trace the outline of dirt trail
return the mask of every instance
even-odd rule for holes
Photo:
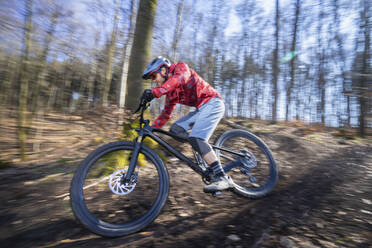
[[[141,232],[124,237],[113,239],[102,238],[91,233],[76,222],[70,209],[68,192],[71,179],[79,160],[70,158],[75,150],[85,155],[100,144],[89,142],[97,138],[90,134],[99,129],[104,129],[105,125],[90,129],[89,139],[80,134],[81,146],[58,149],[64,159],[46,158],[41,163],[24,164],[6,169],[0,170],[0,193],[2,201],[0,208],[0,243],[2,247],[203,247],[372,247],[372,140],[347,141],[333,136],[328,132],[304,134],[295,126],[269,125],[252,122],[249,129],[261,137],[270,147],[280,168],[279,182],[274,192],[264,198],[256,200],[239,197],[228,191],[217,197],[202,193],[203,184],[199,176],[185,165],[176,161],[170,161],[167,166],[171,179],[171,187],[168,201],[163,211],[156,220]],[[101,134],[105,141],[113,140],[114,134],[108,134],[106,129]],[[215,135],[230,127],[225,121]],[[232,120],[232,122],[242,124],[242,121]]]

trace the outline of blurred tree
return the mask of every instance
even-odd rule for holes
[[[226,115],[231,117],[234,116],[234,107],[236,99],[235,94],[236,96],[236,92],[233,91],[236,90],[238,81],[241,75],[240,76],[240,72],[239,65],[233,60],[226,60],[222,57],[223,63],[224,65],[222,69],[221,78],[222,82],[224,82],[223,88],[224,96],[226,107]]]
[[[341,115],[347,115],[346,121],[346,125],[349,126],[351,125],[350,100],[350,96],[346,93],[345,89],[351,87],[348,87],[349,81],[346,73],[347,71],[347,58],[345,53],[342,33],[340,31],[341,27],[340,18],[340,4],[338,0],[332,0],[333,22],[334,26],[335,24],[334,37],[337,46],[337,50],[335,58],[335,62],[340,64],[342,83],[341,87],[346,98],[346,102],[347,106],[346,109],[346,113],[343,113],[343,110],[341,109],[338,115],[339,121],[340,123],[344,124],[344,120],[342,120]],[[338,100],[343,97],[341,95]]]
[[[126,107],[129,109],[134,110],[137,108],[140,97],[145,87],[141,76],[147,64],[151,58],[151,46],[152,34],[154,22],[154,18],[156,10],[156,6],[157,0],[140,0],[139,8],[136,22],[136,26],[132,50],[129,67],[128,78],[129,83],[128,86],[128,94],[126,98]]]
[[[56,4],[55,0],[51,2],[50,1],[50,5],[43,9],[51,8],[52,12],[49,18],[50,18],[49,22],[49,26],[44,38],[44,43],[41,54],[38,59],[34,63],[35,68],[34,72],[35,82],[32,93],[32,110],[34,114],[37,111],[41,104],[41,85],[47,72],[46,69],[47,61],[47,57],[50,50],[50,46],[55,32],[57,23],[59,18],[62,13],[62,7]]]
[[[108,97],[110,89],[112,78],[113,69],[114,51],[116,46],[116,42],[118,30],[118,22],[120,6],[120,2],[119,0],[115,0],[114,7],[113,27],[111,33],[110,39],[107,41],[106,48],[107,49],[106,56],[105,77],[104,85],[102,95],[102,103],[104,106],[108,106]]]
[[[92,58],[91,62],[89,66],[89,75],[87,79],[87,95],[86,100],[87,98],[86,104],[82,104],[84,108],[89,108],[93,106],[94,102],[94,90],[95,82],[97,78],[97,72],[99,61],[99,55],[98,48],[100,33],[99,29],[95,29],[95,37],[94,46],[91,52],[91,56]]]
[[[236,11],[240,18],[242,23],[242,28],[240,44],[243,64],[241,75],[241,87],[238,93],[238,112],[237,112],[239,116],[244,116],[252,114],[254,108],[253,93],[257,91],[254,80],[252,80],[254,76],[258,71],[258,67],[255,62],[253,58],[253,48],[255,40],[254,33],[251,29],[253,21],[259,16],[260,10],[257,5],[255,1],[246,0],[237,6],[237,11]]]
[[[220,34],[223,29],[222,28],[221,18],[223,15],[222,11],[224,7],[225,2],[221,0],[213,1],[212,14],[210,24],[212,25],[206,38],[207,42],[204,56],[206,57],[204,59],[205,63],[202,72],[202,77],[207,81],[214,87],[214,82],[216,71],[217,58],[219,57],[218,51],[218,47],[216,41],[218,41],[217,39],[221,37]]]
[[[130,21],[128,33],[128,37],[126,43],[124,47],[124,51],[121,77],[119,89],[119,108],[121,109],[124,107],[126,94],[127,94],[127,83],[128,75],[129,61],[132,49],[134,36],[135,26],[136,16],[137,18],[136,0],[131,0],[131,4]]]
[[[173,38],[172,47],[172,61],[175,63],[177,60],[177,54],[178,42],[181,36],[182,22],[182,15],[184,3],[184,0],[179,0],[177,10],[177,17],[175,30]]]
[[[360,18],[359,22],[360,26],[359,34],[356,41],[357,43],[357,52],[354,60],[353,69],[353,77],[352,84],[353,94],[357,97],[359,106],[359,133],[361,137],[364,137],[366,133],[365,129],[366,127],[366,116],[368,112],[368,106],[369,92],[370,88],[368,86],[367,79],[370,78],[372,73],[370,61],[371,55],[370,44],[371,46],[370,37],[370,29],[372,24],[370,18],[370,4],[368,0],[360,0]]]
[[[25,145],[26,139],[26,120],[27,102],[29,86],[29,71],[31,39],[32,19],[32,10],[33,0],[26,0],[25,3],[25,16],[24,14],[25,22],[23,42],[23,50],[21,62],[20,79],[20,87],[18,109],[18,119],[17,123],[18,129],[18,141],[20,149],[20,154],[21,160],[25,160],[26,154],[25,156],[26,149]]]
[[[293,54],[293,58],[291,58],[290,63],[290,79],[288,87],[287,85],[286,98],[286,116],[285,118],[287,122],[289,120],[288,115],[289,117],[289,106],[291,102],[291,98],[292,90],[294,86],[295,76],[295,62],[296,58],[295,53],[296,53],[297,35],[298,24],[300,15],[301,1],[299,0],[295,0],[295,11],[293,25],[293,29],[292,40],[291,44],[290,53]]]
[[[275,9],[275,33],[274,37],[275,43],[275,47],[273,51],[272,68],[272,95],[273,99],[272,102],[272,121],[275,123],[277,120],[277,115],[278,97],[279,99],[278,93],[278,89],[279,67],[279,61],[278,57],[279,49],[279,29],[280,25],[279,22],[280,18],[279,9],[279,0],[276,0]]]
[[[319,1],[318,9],[319,7],[317,23],[318,21],[317,33],[317,37],[318,45],[317,49],[318,67],[317,75],[318,77],[317,81],[318,85],[317,84],[320,100],[317,105],[317,114],[320,115],[321,123],[325,124],[325,106],[326,80],[325,75],[326,57],[324,45],[325,41],[324,40],[324,32],[323,28],[324,22],[324,18],[326,14],[324,11],[324,4],[323,0]]]

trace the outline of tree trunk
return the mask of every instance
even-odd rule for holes
[[[182,13],[184,4],[184,0],[180,0],[178,4],[176,26],[173,38],[172,47],[172,58],[173,62],[176,62],[177,56],[178,41],[179,41],[181,35],[182,19]]]
[[[26,121],[27,101],[29,85],[29,72],[28,74],[29,66],[29,55],[31,44],[32,15],[32,8],[33,0],[27,0],[25,4],[26,10],[25,18],[24,39],[24,47],[22,59],[21,63],[20,82],[19,102],[18,109],[18,118],[17,122],[18,130],[18,142],[20,150],[20,155],[22,162],[26,158],[25,154],[26,150],[25,146],[26,136]]]
[[[278,93],[278,88],[277,84],[278,84],[279,69],[278,60],[279,40],[279,0],[276,0],[276,4],[275,25],[275,48],[273,52],[272,71],[272,85],[273,83],[272,95],[274,100],[272,102],[272,121],[275,123],[277,120],[277,113]]]
[[[178,42],[181,36],[182,24],[182,13],[184,4],[184,0],[180,0],[178,4],[177,13],[176,25],[174,34],[173,38],[172,47],[172,60],[175,64],[177,61],[177,54]],[[177,105],[176,113],[179,115],[182,115],[184,105]],[[160,105],[164,105],[163,103]]]
[[[369,12],[369,5],[368,0],[362,0],[361,23],[361,28],[363,33],[364,39],[364,49],[362,55],[362,69],[359,82],[360,82],[360,93],[358,97],[359,103],[360,112],[359,121],[359,132],[361,137],[365,136],[366,117],[368,106],[367,108],[368,100],[367,78],[369,74],[370,64],[369,65],[370,56],[370,33],[369,24],[370,26],[369,17],[370,19]]]
[[[87,82],[88,93],[87,100],[88,102],[87,107],[90,108],[94,105],[94,92],[95,82],[97,74],[98,62],[99,64],[98,57],[97,47],[98,47],[100,33],[97,30],[95,38],[95,42],[93,58],[92,62],[90,66],[90,70]]]
[[[199,74],[200,72],[200,67],[198,61],[198,53],[197,55],[198,47],[198,36],[199,28],[201,25],[203,17],[203,14],[201,13],[197,13],[197,16],[194,17],[193,24],[193,57],[192,57],[195,64],[195,69]],[[196,0],[194,0],[192,6],[195,6],[196,4]],[[196,10],[195,11],[196,13]]]
[[[215,47],[215,42],[217,37],[218,39],[219,26],[222,6],[224,1],[218,0],[214,1],[213,0],[212,15],[213,13],[212,22],[212,29],[210,33],[209,32],[208,40],[205,57],[205,72],[203,76],[205,80],[209,82],[214,88],[214,80],[213,82],[214,77],[215,65],[215,53],[214,55]]]
[[[128,75],[129,61],[132,49],[134,36],[135,27],[135,23],[137,15],[136,6],[136,0],[131,0],[131,13],[129,29],[129,34],[127,42],[124,49],[124,57],[123,61],[122,72],[119,89],[119,107],[120,109],[124,108],[126,94],[127,92],[127,83]]]
[[[323,8],[323,1],[320,1],[319,5],[320,11],[319,9],[318,28],[318,52],[319,56],[318,75],[318,88],[320,92],[320,102],[318,108],[318,112],[320,115],[321,119],[321,123],[324,124],[325,122],[325,90],[326,92],[325,70],[324,66],[325,62],[325,53],[323,45],[322,31],[323,19],[324,15]]]
[[[128,86],[128,93],[126,99],[126,107],[134,111],[138,106],[140,97],[145,87],[143,86],[149,87],[149,84],[144,84],[141,76],[147,64],[151,58],[151,45],[155,14],[156,10],[156,6],[157,0],[140,0],[139,9],[136,23],[136,27],[132,51],[130,59],[128,78],[129,83]]]
[[[47,73],[45,69],[47,61],[47,57],[50,49],[50,45],[52,41],[53,34],[54,34],[60,13],[60,11],[57,6],[53,6],[56,8],[54,12],[51,17],[50,24],[47,33],[45,37],[44,45],[41,56],[40,57],[37,63],[36,62],[37,66],[35,73],[36,80],[36,84],[33,88],[32,99],[32,111],[34,115],[36,111],[37,111],[40,106],[40,96],[41,92],[40,91],[42,82],[46,73]]]
[[[286,121],[288,121],[289,111],[289,107],[291,102],[291,98],[292,90],[294,85],[295,71],[295,61],[296,57],[293,57],[290,61],[290,80],[288,88],[287,86],[286,99]],[[295,53],[296,50],[297,34],[298,23],[300,10],[300,0],[296,0],[295,7],[295,19],[293,25],[293,33],[291,45],[291,53]]]
[[[105,83],[103,89],[102,99],[102,103],[104,106],[108,106],[108,97],[110,89],[112,77],[112,71],[114,57],[114,53],[116,45],[116,41],[118,26],[118,19],[120,7],[120,2],[119,0],[115,0],[115,11],[113,25],[113,29],[111,33],[111,37],[108,43],[107,49],[106,62],[105,79]]]
[[[342,83],[342,87],[344,90],[348,87],[347,83],[346,72],[346,58],[342,39],[340,36],[340,19],[338,13],[339,8],[338,1],[339,0],[333,0],[333,21],[336,26],[336,31],[335,38],[338,49],[337,55],[336,59],[338,63],[341,63],[340,70],[341,68]],[[350,126],[351,115],[350,110],[350,96],[348,95],[345,96],[345,91],[344,92],[344,97],[346,97],[346,101],[347,105],[346,110],[347,119],[346,122],[347,126]]]

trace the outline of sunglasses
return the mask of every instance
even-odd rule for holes
[[[158,73],[155,73],[150,76],[151,80],[153,80],[153,82],[156,78],[156,74]]]

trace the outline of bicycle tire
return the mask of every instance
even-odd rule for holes
[[[276,164],[275,160],[268,146],[259,138],[255,135],[245,130],[235,129],[224,132],[216,141],[214,146],[220,147],[224,147],[228,149],[235,149],[231,144],[224,144],[229,140],[236,140],[240,138],[243,138],[254,147],[254,143],[258,148],[253,148],[254,152],[259,152],[259,148],[262,152],[261,158],[265,160],[267,165],[267,180],[265,177],[263,184],[255,187],[243,187],[239,185],[234,183],[234,192],[242,196],[250,198],[257,198],[262,197],[266,195],[272,191],[277,183],[278,179],[278,168]],[[215,149],[216,154],[219,159],[221,159],[223,151]],[[239,149],[245,145],[240,143],[239,144]],[[262,165],[258,164],[257,167]],[[234,180],[233,176],[230,177]],[[227,172],[228,176],[230,174]]]
[[[152,222],[160,213],[167,199],[169,191],[169,176],[165,166],[158,154],[143,144],[140,151],[155,167],[158,174],[158,193],[150,209],[142,216],[138,219],[123,224],[109,223],[98,218],[89,210],[86,204],[87,199],[84,199],[83,187],[84,187],[85,180],[89,181],[87,174],[90,168],[98,161],[110,152],[133,151],[135,145],[131,142],[121,141],[107,144],[93,151],[79,166],[76,171],[71,183],[70,194],[70,201],[73,212],[77,220],[84,226],[91,231],[99,235],[107,237],[115,237],[127,235],[138,231],[142,229]]]

